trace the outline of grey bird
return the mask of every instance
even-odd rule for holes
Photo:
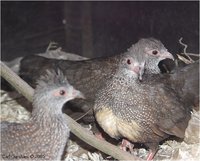
[[[70,130],[68,126],[68,123],[64,116],[62,112],[62,108],[65,103],[77,97],[84,98],[80,91],[73,88],[68,82],[66,78],[61,71],[57,70],[57,72],[47,70],[44,76],[41,76],[37,83],[36,89],[34,93],[33,104],[33,108],[32,115],[29,121],[24,123],[16,123],[2,122],[1,125],[1,160],[60,160],[63,154],[66,143],[68,141]]]

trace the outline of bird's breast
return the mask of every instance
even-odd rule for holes
[[[140,126],[133,120],[130,122],[127,121],[115,115],[111,109],[105,107],[100,110],[96,112],[95,116],[96,116],[97,121],[99,124],[104,130],[107,133],[112,137],[115,138],[123,137],[127,138],[132,141],[136,141],[140,140],[140,133],[142,130]]]
[[[117,128],[117,124],[116,119],[112,111],[113,110],[111,110],[107,108],[102,108],[102,109],[97,111],[95,115],[95,116],[97,120],[97,121],[102,128],[103,128],[105,132],[109,134],[111,137],[116,138],[120,135],[118,132]]]

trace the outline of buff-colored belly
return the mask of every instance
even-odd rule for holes
[[[140,133],[141,129],[138,125],[134,120],[130,122],[128,122],[120,118],[113,114],[112,110],[111,110],[107,108],[103,108],[103,109],[99,111],[95,114],[97,121],[99,124],[104,130],[107,133],[112,137],[115,138],[119,137],[123,137],[128,139],[133,142],[138,140],[140,136]]]

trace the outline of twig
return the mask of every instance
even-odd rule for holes
[[[183,41],[182,43],[183,38],[182,36],[179,40],[179,43],[184,46],[184,55],[186,52],[186,48],[187,50],[188,45],[183,43]]]
[[[90,112],[91,112],[92,109],[89,109],[88,111],[81,116],[74,121],[77,121],[81,119],[85,116]]]
[[[184,50],[183,48],[184,52],[184,55],[188,58],[191,63],[195,62],[191,59],[191,58],[187,53],[186,51],[188,46],[188,45],[182,42],[183,38],[182,37],[179,39],[179,43],[183,46],[184,46]]]
[[[53,48],[57,48],[58,43],[54,42],[50,42],[46,50],[47,53],[49,51]]]
[[[200,54],[188,53],[187,53],[189,56],[200,57]]]
[[[106,154],[110,155],[119,160],[143,160],[139,158],[121,150],[117,147],[105,141],[98,139],[93,135],[89,133],[89,132],[67,115],[65,115],[66,119],[67,119],[69,124],[68,125],[72,133],[88,144],[100,150]],[[0,62],[1,68],[1,76],[5,79],[15,88],[21,93],[30,101],[32,101],[33,93],[34,93],[34,89],[32,88],[17,75],[11,70],[2,62]]]
[[[192,62],[184,57],[178,54],[177,53],[178,58],[186,64],[191,64]]]

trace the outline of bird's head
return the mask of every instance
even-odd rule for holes
[[[160,61],[168,58],[169,59],[175,60],[174,59],[173,55],[169,52],[168,51],[165,47],[162,42],[156,39],[152,38],[148,38],[146,39],[140,39],[138,42],[138,44],[141,44],[141,46],[144,46],[144,52],[147,56],[148,57],[153,57],[158,60],[159,63]]]
[[[125,54],[121,60],[120,65],[120,69],[123,69],[123,72],[128,76],[134,78],[138,78],[136,79],[142,80],[142,76],[144,72],[145,60],[144,58],[143,60],[143,58],[139,56],[135,56],[134,54],[134,56]]]
[[[159,62],[165,59],[170,59],[174,60],[174,59],[173,55],[169,52],[168,51],[162,43],[162,42],[156,39],[152,38],[142,38],[135,44],[130,48],[129,47],[128,52],[136,55],[143,55],[145,58],[145,70],[150,72],[151,73],[159,73],[160,71],[160,70],[158,66]]]
[[[75,98],[84,98],[83,94],[79,91],[74,88],[74,87],[70,85],[66,78],[60,70],[57,70],[57,72],[47,70],[45,75],[40,78],[37,83],[36,89],[34,95],[33,105],[37,108],[41,108],[45,106],[46,108],[47,109],[52,110],[59,113],[62,112],[62,108],[64,104],[65,103]]]

